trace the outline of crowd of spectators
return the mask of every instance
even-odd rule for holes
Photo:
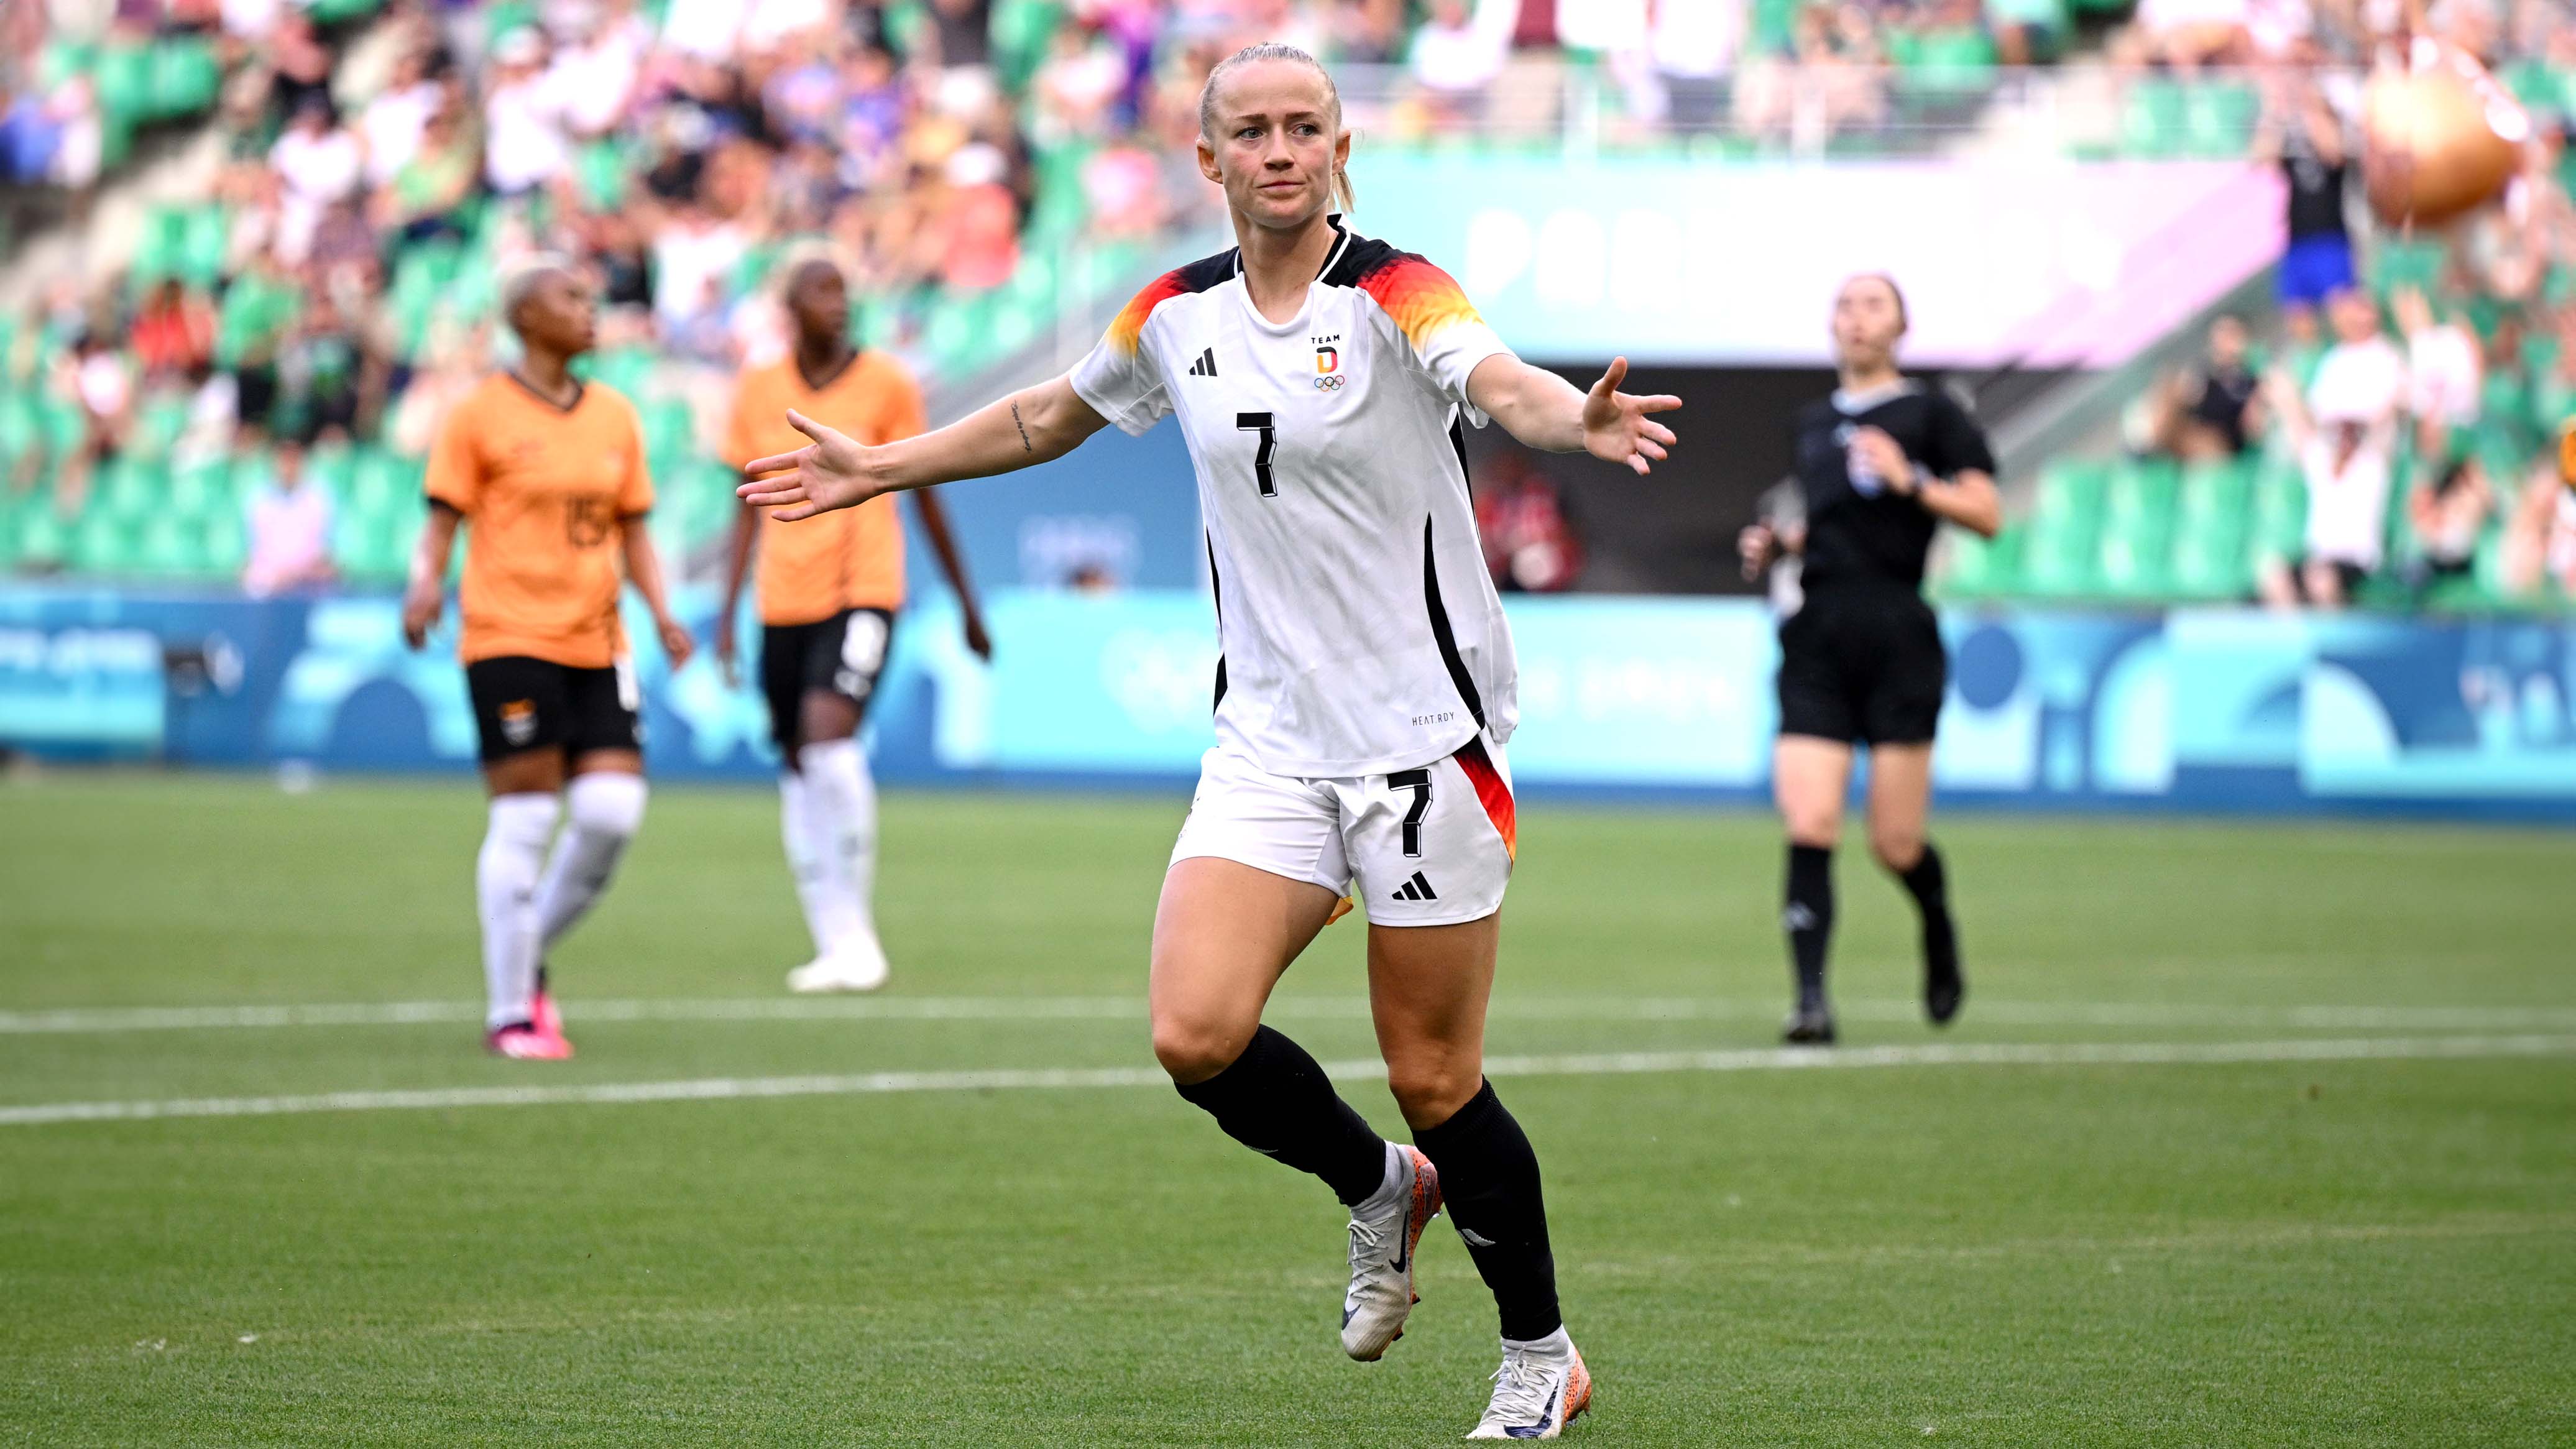
[[[2477,46],[2508,76],[2520,70],[2537,137],[2503,201],[2448,230],[2408,236],[2368,226],[2360,203],[2359,95],[2325,73],[2284,66],[2270,74],[2256,155],[2283,170],[2288,244],[2279,275],[2281,331],[2268,366],[2258,366],[2243,319],[2223,317],[2210,329],[2205,357],[2156,386],[2135,426],[2141,448],[2193,462],[2266,454],[2296,475],[2305,492],[2301,546],[2264,559],[2256,584],[2276,607],[2344,607],[2375,580],[2381,597],[2419,598],[2449,582],[2474,580],[2485,592],[2524,597],[2550,586],[2576,595],[2576,505],[2560,440],[2576,413],[2576,215],[2566,137],[2576,109],[2568,92],[2533,83],[2518,54],[2566,55],[2576,44],[2576,19],[2559,6],[2437,6],[2435,20],[2454,44]],[[2341,58],[2372,43],[2367,14],[2321,6],[2293,40],[2294,58]],[[2201,59],[2242,60],[2272,32],[2239,24],[2222,35],[2177,28],[2168,39],[2206,45]],[[2202,5],[2201,17],[2246,7]]]

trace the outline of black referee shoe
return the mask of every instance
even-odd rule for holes
[[[1836,1039],[1836,1026],[1829,1008],[1821,1002],[1801,1004],[1790,1016],[1783,1027],[1782,1042],[1789,1045],[1832,1045]]]
[[[1965,986],[1954,930],[1945,919],[1936,926],[1927,926],[1923,940],[1924,962],[1924,999],[1929,1019],[1935,1026],[1946,1026],[1957,1016],[1964,998]]]

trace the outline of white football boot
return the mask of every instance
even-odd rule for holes
[[[1547,1338],[1528,1342],[1503,1341],[1504,1361],[1493,1377],[1495,1385],[1489,1405],[1469,1440],[1558,1438],[1567,1424],[1588,1410],[1592,1393],[1591,1376],[1562,1326]]]
[[[792,993],[809,994],[871,992],[883,986],[889,977],[890,966],[873,931],[852,936],[815,960],[788,972],[787,984]]]
[[[1418,1296],[1414,1289],[1416,1248],[1426,1226],[1440,1213],[1442,1201],[1437,1172],[1426,1156],[1410,1146],[1391,1145],[1394,1171],[1376,1194],[1353,1207],[1349,1230],[1351,1276],[1342,1317],[1342,1344],[1351,1359],[1377,1361],[1403,1332],[1403,1326]]]

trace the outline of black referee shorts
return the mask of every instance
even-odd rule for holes
[[[475,661],[466,667],[469,694],[478,726],[481,759],[487,763],[532,750],[559,748],[574,756],[596,750],[641,750],[640,700],[629,664],[605,668],[576,668],[526,656],[504,656]]]
[[[773,738],[784,755],[797,746],[804,695],[822,691],[850,699],[864,714],[888,658],[894,615],[883,608],[849,609],[812,623],[764,626],[760,667],[761,682],[771,717]]]
[[[1838,591],[1813,592],[1780,629],[1781,659],[1777,682],[1780,733],[1867,744],[1915,744],[1933,741],[1946,686],[1946,655],[1933,610],[1917,595],[1889,590],[1855,594]]]

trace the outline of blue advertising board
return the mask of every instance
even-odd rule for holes
[[[2284,811],[2385,810],[2576,820],[2576,623],[2540,619],[2414,620],[2372,616],[2296,616],[2227,609],[2142,612],[2000,609],[1944,616],[1954,667],[1934,768],[1945,799],[2010,805]],[[470,768],[476,741],[451,634],[419,654],[404,647],[394,598],[360,594],[260,601],[63,587],[0,587],[0,744],[51,756],[252,767],[299,759],[326,770],[457,770]],[[1216,648],[1210,604],[1192,588],[1099,594],[1005,588],[989,604],[997,655],[988,667],[964,650],[953,605],[934,596],[906,613],[870,725],[881,776],[910,783],[1063,779],[1187,781],[1207,744]],[[1509,606],[1522,665],[1522,719],[1510,755],[1524,788],[1758,797],[1767,790],[1776,649],[1772,619],[1758,603],[1719,599],[1518,597]],[[757,779],[775,768],[761,699],[703,655],[675,673],[635,626],[649,753],[657,775]],[[714,626],[712,596],[686,592],[678,603],[703,636]],[[757,630],[738,618],[747,656]]]

